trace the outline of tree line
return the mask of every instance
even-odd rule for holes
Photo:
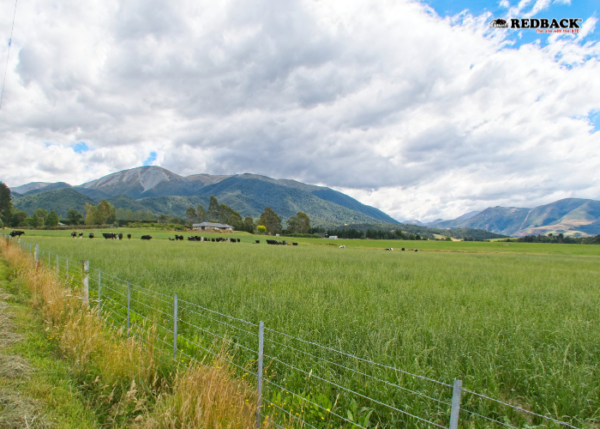
[[[186,217],[187,221],[190,226],[195,223],[210,222],[228,224],[238,231],[245,231],[251,233],[259,232],[273,235],[280,233],[290,233],[303,234],[308,233],[311,227],[309,216],[302,212],[298,212],[296,216],[290,217],[287,222],[287,227],[284,229],[282,225],[282,219],[271,207],[266,207],[256,223],[251,216],[242,217],[240,213],[223,203],[219,204],[218,199],[213,195],[211,195],[207,211],[201,204],[195,209],[189,206],[186,211]]]

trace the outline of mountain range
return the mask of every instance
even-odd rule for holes
[[[220,203],[226,204],[244,216],[259,217],[266,206],[271,207],[285,221],[299,211],[307,212],[314,226],[333,226],[360,223],[384,223],[399,224],[396,220],[378,209],[364,204],[342,193],[327,187],[306,184],[288,179],[274,179],[256,174],[220,175],[198,174],[184,177],[157,166],[146,166],[114,173],[93,181],[76,186],[63,182],[51,183],[36,182],[11,188],[14,206],[31,215],[37,207],[55,211],[64,217],[67,211],[74,208],[82,212],[86,203],[94,205],[104,198],[117,208],[137,210],[150,210],[156,215],[164,214],[184,217],[186,208],[201,205],[207,210],[211,194],[217,197]]]
[[[548,204],[532,208],[500,207],[491,207],[479,212],[471,212],[453,220],[437,220],[424,225],[437,228],[467,228],[482,229],[499,234],[514,236],[557,234],[562,233],[566,236],[583,236],[600,234],[600,201],[575,198],[567,198]]]

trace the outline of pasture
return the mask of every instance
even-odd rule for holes
[[[175,233],[120,229],[124,234],[132,233],[135,239],[120,241],[97,239],[72,239],[67,231],[28,231],[22,240],[73,260],[89,259],[90,266],[166,295],[178,294],[181,299],[253,322],[264,321],[266,326],[298,337],[450,384],[458,377],[468,389],[557,417],[569,415],[580,428],[600,419],[600,246],[515,243],[291,239],[300,246],[267,246],[263,237],[242,233],[210,235],[198,232],[190,235],[239,237],[242,243],[170,242]],[[473,405],[477,411],[501,419],[500,411]],[[289,377],[286,382],[300,384],[308,380]],[[147,233],[155,238],[147,243],[138,238]],[[400,248],[419,248],[419,252],[400,252]],[[405,396],[394,400],[410,408]],[[426,410],[427,405],[411,407],[414,412]],[[292,356],[301,365],[303,355]],[[393,253],[380,250],[392,246]],[[515,417],[514,424],[525,424]]]

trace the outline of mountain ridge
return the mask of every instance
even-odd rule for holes
[[[200,203],[207,209],[210,196],[215,195],[220,202],[228,205],[245,216],[259,217],[266,206],[273,208],[284,220],[301,211],[307,212],[315,225],[340,225],[346,223],[375,223],[382,222],[399,224],[399,222],[375,207],[365,205],[347,195],[327,187],[307,184],[289,179],[275,179],[251,173],[231,175],[220,175],[196,174],[184,177],[158,166],[145,166],[118,172],[75,186],[63,182],[47,183],[38,182],[11,188],[26,191],[14,201],[16,207],[23,208],[29,213],[36,200],[42,202],[47,210],[54,210],[64,216],[65,206],[59,202],[63,198],[73,203],[80,212],[84,204],[106,199],[118,208],[137,210],[151,210],[156,214],[166,214],[184,217],[186,208],[190,206],[196,208]],[[55,192],[50,200],[46,197],[49,192]]]
[[[563,234],[567,236],[580,236],[600,234],[600,201],[577,198],[566,198],[551,203],[532,208],[504,207],[489,207],[471,216],[471,212],[452,220],[435,221],[426,225],[438,228],[469,228],[484,229],[491,232],[518,237],[528,235]]]

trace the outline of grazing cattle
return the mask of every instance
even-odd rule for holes
[[[170,237],[167,239],[170,241],[174,241],[176,240]]]
[[[123,239],[123,234],[121,233],[118,234],[118,239],[121,240]]]
[[[213,238],[211,238],[211,242],[215,242],[215,239]]]
[[[79,235],[80,238],[84,237],[83,236],[83,232],[80,232]]]
[[[90,239],[93,239],[94,237],[94,233],[90,233],[89,236]]]
[[[340,245],[339,248],[341,249],[345,249],[345,245]]]
[[[140,238],[143,240],[150,240],[153,238],[149,235],[144,235]]]
[[[260,240],[256,240],[255,243],[258,244],[260,243]]]
[[[292,245],[294,246],[298,246],[298,243],[297,242],[293,242]]]
[[[26,233],[23,231],[12,231],[10,234],[10,236],[14,238],[14,237],[18,236],[19,237],[24,234]]]
[[[175,236],[176,240],[180,240],[183,241],[184,239],[183,235],[177,236],[177,235]]]
[[[393,248],[387,248],[384,250],[389,251],[393,251]]]
[[[415,252],[418,252],[418,249],[414,249]]]
[[[74,230],[71,234],[72,238],[76,238],[77,234]]]
[[[405,251],[405,248],[401,248],[401,251]]]
[[[105,239],[117,239],[117,234],[115,233],[104,233],[102,234]]]
[[[130,239],[132,238],[132,235],[131,234],[127,234],[127,238]]]
[[[286,241],[280,242],[276,240],[272,240],[268,239],[266,240],[267,244],[272,245],[286,245],[287,243]]]

